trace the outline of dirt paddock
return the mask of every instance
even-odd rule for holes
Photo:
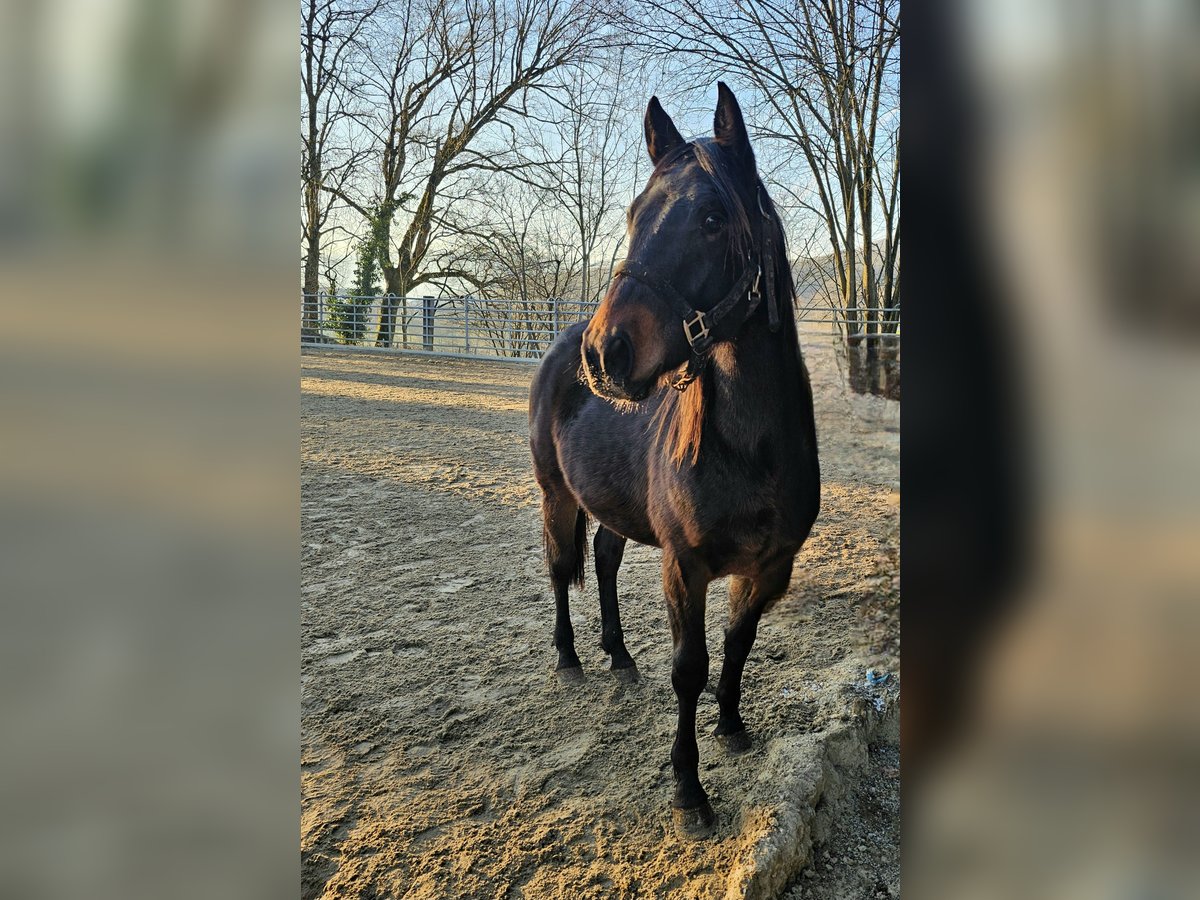
[[[674,836],[669,809],[675,703],[670,681],[670,645],[656,550],[630,544],[618,583],[627,642],[643,679],[625,686],[610,676],[600,642],[594,573],[572,597],[572,616],[586,681],[568,689],[553,677],[553,601],[543,566],[537,492],[528,460],[526,402],[533,366],[328,349],[302,355],[302,895],[307,898],[873,897],[898,895],[897,811],[899,414],[897,402],[846,394],[830,352],[817,346],[805,350],[813,376],[823,483],[822,511],[783,600],[765,617],[745,671],[743,713],[755,743],[750,754],[727,757],[710,735],[718,712],[712,694],[703,695],[698,713],[702,777],[720,821],[711,840],[685,843]],[[710,589],[707,620],[712,673],[719,672],[726,589],[722,581]],[[867,668],[892,674],[882,686],[866,685]]]

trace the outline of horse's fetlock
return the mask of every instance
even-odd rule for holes
[[[606,652],[611,653],[624,648],[624,643],[623,634],[621,630],[613,626],[607,626],[602,630],[601,639],[601,643],[603,648]]]
[[[675,772],[675,789],[672,805],[676,808],[683,809],[694,808],[708,802],[708,797],[699,780],[697,770]]]
[[[731,708],[736,708],[740,701],[740,691],[735,688],[721,685],[719,682],[714,692],[716,700],[722,709]]]
[[[739,713],[734,713],[728,716],[724,715],[720,716],[714,734],[718,736],[730,735],[745,730],[745,724]]]

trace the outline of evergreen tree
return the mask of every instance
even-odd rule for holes
[[[385,234],[382,218],[383,210],[376,208],[373,213],[368,234],[358,240],[356,250],[356,261],[350,296],[331,298],[330,307],[334,326],[344,344],[360,343],[364,338],[368,314],[374,299],[382,292],[379,284],[381,251]]]

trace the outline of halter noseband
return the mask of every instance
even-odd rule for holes
[[[759,284],[761,280],[761,267],[753,257],[742,275],[722,300],[708,311],[697,310],[691,307],[671,284],[653,275],[642,264],[627,262],[613,274],[613,278],[624,277],[641,283],[680,317],[684,333],[692,352],[683,375],[672,382],[670,386],[682,392],[697,376],[714,343],[732,339],[757,307],[761,299]],[[740,303],[744,296],[750,301],[744,315],[739,319],[726,318]]]
[[[641,283],[680,317],[685,336],[692,351],[683,373],[671,382],[671,387],[679,391],[685,390],[698,376],[714,344],[733,339],[757,308],[762,298],[761,286],[763,270],[767,272],[768,317],[770,330],[776,333],[780,323],[773,282],[773,261],[769,239],[763,238],[764,259],[760,262],[756,255],[752,255],[743,273],[723,299],[707,311],[694,309],[670,283],[655,276],[641,263],[626,261],[613,275],[613,279],[624,277]],[[749,302],[741,318],[728,316],[741,302],[744,296]],[[759,209],[765,220],[769,220],[759,188],[756,192]]]

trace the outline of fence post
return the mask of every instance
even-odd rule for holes
[[[431,352],[433,348],[434,320],[436,310],[433,303],[434,299],[431,295],[421,295],[422,325],[422,349]]]
[[[552,298],[553,318],[553,332],[552,339],[557,337],[559,333],[559,298],[557,297]]]
[[[464,319],[465,341],[465,352],[469,354],[471,350],[470,341],[470,324],[469,311],[470,297],[469,295],[464,298]]]

